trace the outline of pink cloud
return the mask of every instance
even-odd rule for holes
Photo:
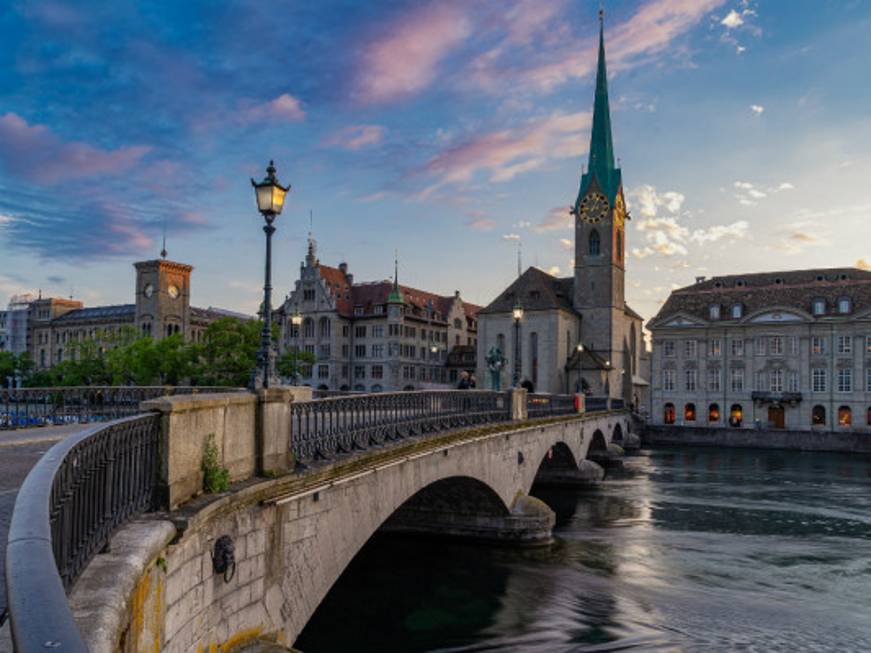
[[[397,99],[411,95],[427,87],[437,75],[440,62],[472,33],[471,20],[457,3],[431,2],[418,7],[411,12],[400,17],[386,28],[382,37],[371,42],[364,49],[361,68],[357,72],[356,95],[362,103],[379,103]]]
[[[572,228],[575,220],[570,212],[570,208],[567,203],[565,206],[555,207],[549,210],[539,223],[534,227],[534,231],[539,232],[566,229]]]
[[[340,130],[327,139],[326,145],[355,151],[369,145],[375,145],[382,141],[385,131],[384,127],[377,125],[353,125]]]
[[[101,175],[118,175],[136,165],[151,148],[146,146],[135,146],[119,148],[114,150],[103,150],[82,142],[74,141],[65,142],[43,125],[30,125],[18,115],[10,112],[0,116],[0,164],[8,173],[43,183],[52,183]]]
[[[306,117],[306,114],[299,99],[287,93],[284,93],[270,101],[255,105],[248,108],[244,115],[245,122],[255,122],[261,120],[271,120],[293,122],[303,121]]]
[[[482,217],[470,219],[466,224],[467,226],[475,230],[482,231],[490,231],[497,225],[496,221],[490,218]]]
[[[591,117],[589,111],[570,114],[556,113],[546,118],[535,121],[519,129],[497,131],[475,136],[465,141],[447,148],[431,158],[424,168],[424,172],[437,178],[435,184],[425,191],[424,196],[443,185],[469,182],[478,172],[489,172],[489,181],[494,182],[506,182],[519,174],[539,167],[549,159],[578,156],[585,151],[585,133],[589,128]]]
[[[533,40],[520,64],[506,62],[507,55],[517,57],[517,51],[507,47],[495,48],[477,57],[470,65],[468,73],[464,78],[469,85],[497,90],[511,84],[521,88],[535,87],[540,90],[547,91],[572,79],[583,78],[595,72],[597,39],[592,33],[585,43],[579,45],[573,34],[565,34],[561,44],[542,48],[540,43]],[[627,20],[612,27],[606,26],[606,44],[609,68],[612,72],[634,66],[647,58],[665,50],[673,40],[691,28],[712,10],[723,4],[726,0],[653,0],[640,8]],[[563,34],[563,26],[551,23],[552,33]],[[533,28],[540,30],[540,25],[532,23]]]

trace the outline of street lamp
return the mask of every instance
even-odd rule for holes
[[[520,323],[524,314],[524,310],[522,306],[518,301],[514,306],[512,310],[512,314],[514,322],[514,330],[515,334],[514,341],[514,362],[513,387],[518,388],[520,381],[521,370],[520,349]]]
[[[293,366],[292,385],[298,385],[298,351],[300,334],[300,330],[303,320],[302,316],[297,308],[291,316],[291,323],[295,337],[295,343],[292,350],[293,354]]]
[[[272,345],[271,324],[271,239],[275,229],[273,222],[283,209],[286,195],[291,188],[282,186],[277,179],[274,162],[270,160],[266,177],[259,183],[252,178],[251,183],[254,188],[258,210],[263,216],[266,223],[263,228],[266,238],[265,280],[264,287],[263,318],[260,348],[257,355],[258,367],[252,379],[252,386],[266,388],[275,383],[275,357]]]

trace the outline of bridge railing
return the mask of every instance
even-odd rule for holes
[[[577,408],[574,395],[566,395],[539,393],[529,393],[527,396],[527,412],[529,417],[533,418],[572,414],[577,412]]]
[[[87,649],[73,618],[66,595],[93,556],[107,545],[114,531],[132,517],[153,507],[158,477],[160,418],[155,412],[86,428],[54,446],[32,469],[18,493],[10,527],[6,557],[6,589],[15,650],[21,653],[33,653],[50,648],[86,653]]]
[[[113,420],[123,417],[138,414],[140,401],[171,395],[244,391],[240,388],[209,386],[73,386],[63,387],[0,389],[0,430],[23,428],[38,426]]]
[[[488,423],[511,420],[511,399],[507,393],[492,391],[443,390],[439,391],[412,391],[345,396],[291,404],[291,450],[296,460],[302,462],[318,459],[329,459],[340,453],[345,453],[390,441],[423,434]]]

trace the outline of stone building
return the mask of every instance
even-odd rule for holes
[[[456,385],[459,373],[464,370],[475,372],[475,360],[468,358],[469,348],[473,351],[477,343],[477,314],[479,307],[463,301],[458,290],[451,296],[444,296],[398,284],[398,274],[390,281],[356,283],[345,262],[335,267],[323,265],[317,258],[314,241],[310,239],[307,254],[294,288],[276,314],[281,325],[280,352],[307,351],[316,355],[317,363],[302,368],[302,383],[321,389],[366,391],[373,392],[448,387]],[[302,318],[302,325],[295,329],[291,320],[297,312]]]
[[[245,319],[250,317],[218,309],[203,309],[190,306],[190,278],[193,267],[161,258],[133,264],[136,271],[134,293],[135,303],[92,307],[85,307],[79,301],[56,298],[40,298],[27,302],[27,348],[38,369],[46,369],[76,354],[76,344],[92,339],[107,348],[113,345],[126,327],[133,327],[137,333],[159,339],[169,335],[180,334],[188,341],[199,341],[209,324],[221,317],[231,315]]]
[[[674,291],[648,327],[653,335],[651,409],[651,423],[690,426],[720,426],[804,430],[871,430],[871,272],[854,268],[835,268],[698,278],[695,284]]]
[[[625,399],[628,403],[641,404],[646,382],[640,375],[642,344],[642,318],[625,303],[624,292],[625,260],[625,221],[629,219],[625,206],[621,169],[616,167],[610,121],[603,30],[601,24],[593,120],[587,172],[582,175],[577,199],[571,209],[575,227],[575,268],[573,277],[557,278],[535,268],[528,269],[481,312],[479,317],[478,376],[487,377],[486,356],[491,347],[498,346],[509,362],[502,371],[501,387],[506,387],[512,380],[515,347],[512,308],[517,304],[525,310],[520,325],[520,343],[521,379],[532,383],[536,391],[558,393],[581,391]]]

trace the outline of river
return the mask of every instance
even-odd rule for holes
[[[534,490],[557,511],[556,542],[549,548],[520,550],[377,535],[366,545],[331,591],[295,645],[306,653],[387,653],[500,651],[561,653],[589,651],[871,651],[871,457],[776,451],[696,448],[646,451],[626,459],[623,470],[610,473],[600,487],[588,491]]]

